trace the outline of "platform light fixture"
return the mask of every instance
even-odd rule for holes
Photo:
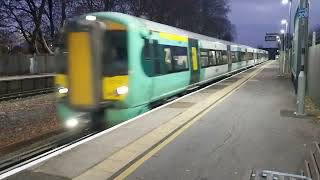
[[[87,19],[85,20],[94,21],[96,20],[96,16],[91,15],[87,15],[85,18]]]
[[[285,5],[289,3],[289,0],[282,0],[282,4]]]
[[[288,24],[288,21],[286,19],[282,19],[284,20],[281,20],[281,24],[284,25]]]
[[[282,28],[280,32],[282,33],[280,34],[282,34],[286,33],[285,32],[284,28],[283,30]]]

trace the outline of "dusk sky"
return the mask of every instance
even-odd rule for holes
[[[230,0],[231,6],[231,12],[229,15],[231,22],[236,25],[238,35],[237,36],[236,42],[247,45],[255,46],[262,45],[265,47],[271,47],[275,46],[275,43],[268,43],[264,42],[264,37],[267,32],[280,32],[280,29],[285,27],[280,23],[281,19],[287,19],[289,12],[289,5],[282,5],[280,0]],[[310,28],[314,27],[316,24],[320,24],[320,0],[311,0],[310,11]],[[293,0],[293,8],[292,13],[294,14],[297,7],[298,0]]]

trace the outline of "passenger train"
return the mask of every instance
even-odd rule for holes
[[[89,114],[91,119],[95,124],[99,121],[106,122],[108,126],[113,126],[145,112],[149,110],[153,104],[189,90],[232,72],[256,65],[268,60],[268,52],[250,47],[209,37],[125,14],[110,12],[98,12],[81,16],[68,21],[62,31],[64,42],[59,51],[64,54],[65,58],[60,60],[58,73],[55,79],[55,83],[59,90],[59,101],[57,105],[59,118],[69,127],[73,127],[80,123],[82,114]]]

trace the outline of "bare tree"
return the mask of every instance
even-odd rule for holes
[[[45,10],[46,0],[15,0],[9,1],[1,0],[0,8],[1,14],[4,14],[6,18],[6,23],[9,24],[7,28],[11,31],[14,31],[22,34],[26,41],[30,46],[35,53],[40,53],[39,46],[43,49],[48,53],[52,53],[51,49],[48,46],[41,28],[43,21],[42,21]]]
[[[183,0],[183,2],[180,0],[0,0],[0,30],[12,33],[16,35],[24,38],[29,45],[32,52],[37,53],[52,53],[54,42],[57,38],[60,28],[63,26],[66,19],[81,14],[100,11],[114,11],[129,14],[140,17],[144,17],[153,21],[185,29],[191,31],[231,41],[234,39],[236,33],[234,24],[233,26],[227,16],[230,10],[229,5],[229,0]]]

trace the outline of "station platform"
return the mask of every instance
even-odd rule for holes
[[[48,73],[50,74],[40,74],[30,75],[26,75],[10,76],[6,76],[0,77],[0,81],[11,81],[18,80],[31,79],[42,78],[49,77],[53,77],[56,75],[52,73]]]
[[[53,180],[65,180],[69,179],[82,180],[122,179],[136,180],[149,179],[156,180],[160,179],[239,180],[250,180],[248,173],[255,169],[274,170],[284,172],[296,173],[300,171],[308,152],[309,144],[319,139],[320,131],[320,125],[316,124],[314,119],[309,117],[295,117],[293,113],[295,109],[295,94],[290,80],[282,77],[278,77],[278,63],[274,61],[269,61],[261,65],[252,68],[212,85],[202,90],[194,92],[127,122],[95,135],[86,140],[70,146],[63,150],[55,152],[45,159],[39,160],[28,167],[6,178],[12,180],[20,179],[27,180],[36,180],[40,179]]]

